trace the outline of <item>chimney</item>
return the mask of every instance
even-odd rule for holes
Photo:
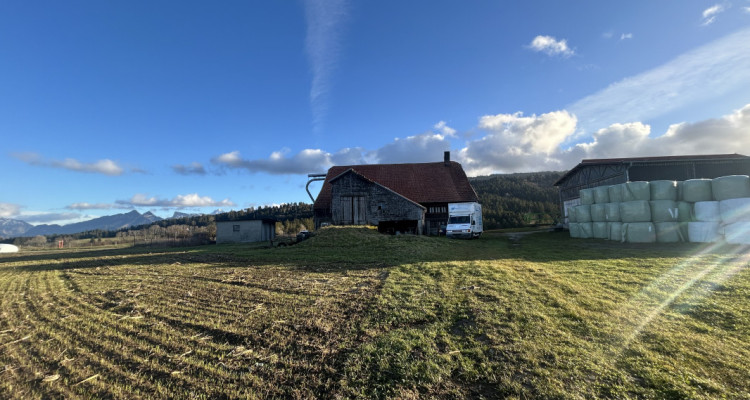
[[[444,154],[444,165],[446,166],[450,166],[450,151],[445,151]]]

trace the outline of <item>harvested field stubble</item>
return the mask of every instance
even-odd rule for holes
[[[680,398],[749,397],[750,323],[750,278],[747,249],[739,247],[706,248],[693,245],[647,246],[570,239],[564,234],[540,233],[520,238],[521,246],[509,246],[505,236],[490,233],[478,241],[455,241],[431,237],[383,236],[365,228],[327,228],[306,242],[284,249],[252,249],[238,245],[210,246],[163,252],[141,249],[18,253],[0,258],[0,398],[368,398],[637,397]]]

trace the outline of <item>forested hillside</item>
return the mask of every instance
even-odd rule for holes
[[[492,229],[518,227],[539,224],[551,224],[559,220],[560,214],[558,189],[552,184],[562,176],[565,172],[536,172],[532,173],[500,174],[486,176],[475,177],[469,179],[479,197],[482,207],[485,229]]]

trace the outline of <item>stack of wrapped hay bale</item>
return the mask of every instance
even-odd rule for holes
[[[568,210],[570,237],[604,239],[635,243],[666,243],[686,241],[695,242],[715,242],[723,240],[736,244],[750,244],[750,177],[746,175],[734,175],[710,179],[695,179],[677,182],[668,180],[631,182],[580,190],[581,204]]]

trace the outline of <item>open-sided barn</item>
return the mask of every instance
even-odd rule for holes
[[[568,215],[567,209],[580,204],[579,190],[601,186],[618,184],[630,181],[683,180],[705,178],[711,179],[729,175],[750,175],[750,157],[739,154],[719,154],[715,155],[698,155],[596,159],[585,159],[554,183],[559,189],[563,217]]]
[[[331,167],[328,171],[321,191],[314,203],[314,216],[316,228],[325,223],[337,225],[374,225],[384,232],[410,232],[420,234],[438,234],[441,228],[445,228],[448,218],[448,203],[475,202],[479,200],[460,164],[450,160],[450,155],[447,151],[443,162],[400,164],[381,164],[338,166]]]

